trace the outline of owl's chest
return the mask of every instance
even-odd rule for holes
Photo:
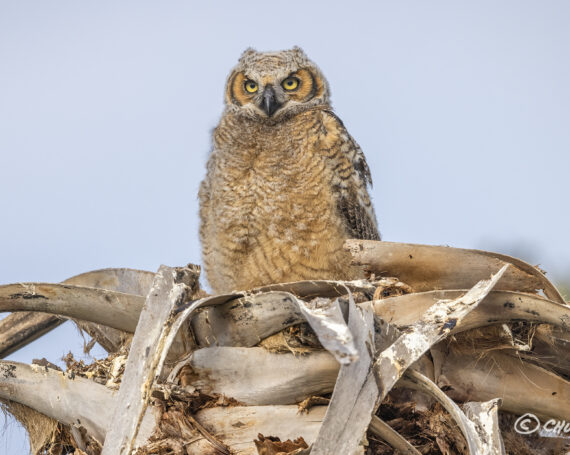
[[[221,209],[232,212],[238,209],[245,224],[256,218],[270,219],[307,218],[312,216],[312,208],[317,204],[330,205],[332,189],[330,173],[316,143],[305,136],[297,137],[292,132],[280,131],[274,135],[269,134],[254,136],[225,144],[216,170],[218,186],[214,192],[217,196],[216,206]]]

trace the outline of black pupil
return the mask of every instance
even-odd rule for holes
[[[249,86],[249,88],[253,90],[255,88],[255,84],[254,83],[250,83]]]
[[[293,84],[293,80],[289,80],[287,83],[287,85],[292,86]]]

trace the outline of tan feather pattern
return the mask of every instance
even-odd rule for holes
[[[256,116],[256,106],[249,106],[243,111],[234,105],[227,108],[213,134],[213,148],[207,164],[207,174],[200,187],[200,232],[205,270],[209,283],[215,292],[250,288],[270,283],[308,279],[352,279],[361,276],[361,271],[352,265],[342,246],[347,237],[379,239],[374,212],[367,190],[370,174],[361,150],[332,111],[325,91],[321,89],[323,100],[309,100],[306,109],[300,108],[300,103],[289,102],[273,117]],[[322,77],[316,68],[302,61],[312,74]],[[273,52],[271,64],[279,69]],[[320,87],[327,87],[326,81],[320,80]],[[261,57],[255,63],[264,64]]]

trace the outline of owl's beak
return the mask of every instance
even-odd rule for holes
[[[275,92],[272,86],[268,85],[263,92],[262,97],[261,108],[266,112],[268,116],[272,116],[272,114],[282,105],[277,102]]]

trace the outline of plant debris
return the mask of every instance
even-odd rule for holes
[[[277,284],[221,296],[209,296],[197,288],[199,268],[190,266],[185,276],[191,279],[189,290],[166,319],[157,346],[164,351],[158,372],[145,379],[144,419],[152,428],[132,453],[139,455],[294,455],[322,450],[323,435],[353,412],[363,431],[374,414],[372,429],[356,439],[361,454],[380,455],[395,453],[379,423],[385,422],[407,446],[407,452],[428,455],[467,455],[473,444],[464,422],[477,427],[476,417],[459,418],[457,403],[473,402],[462,409],[503,402],[489,434],[503,442],[505,455],[563,455],[570,449],[570,438],[517,434],[515,424],[522,413],[536,413],[544,420],[565,418],[570,405],[570,307],[540,270],[509,256],[471,250],[380,242],[348,241],[356,263],[370,270],[369,279],[350,282],[324,280]],[[65,285],[24,284],[0,286],[0,309],[38,311],[48,302],[53,313],[66,317],[89,317],[89,297],[101,307],[113,301],[113,314],[128,316],[105,327],[108,316],[99,314],[79,323],[93,337],[87,344],[99,342],[109,350],[107,358],[87,363],[65,355],[65,373],[47,359],[36,360],[31,371],[14,362],[0,362],[0,394],[4,409],[14,415],[29,430],[32,455],[100,455],[103,447],[85,428],[89,422],[59,422],[70,406],[77,411],[90,404],[90,396],[68,404],[65,390],[85,381],[105,392],[111,410],[127,377],[133,327],[147,304],[144,300],[157,274],[125,269],[107,269],[76,276]],[[52,408],[37,412],[32,401],[25,405],[8,400],[21,397],[20,388],[50,378],[54,393]],[[455,317],[456,310],[473,304],[471,287],[484,279],[486,297],[468,314]],[[371,412],[357,413],[370,385],[386,395]],[[348,318],[349,310],[370,314],[361,334]],[[350,374],[342,379],[340,361],[344,372],[358,371],[359,382],[351,392]],[[132,403],[121,402],[115,421],[104,422],[111,428]],[[487,281],[508,263],[503,278]],[[104,440],[105,425],[90,430]],[[161,357],[150,349],[141,353],[146,359]],[[49,298],[49,289],[57,290],[58,299]],[[379,367],[379,359],[390,364],[390,369]],[[81,308],[73,306],[73,299],[81,299]],[[352,401],[335,400],[335,393]],[[161,335],[171,330],[167,343]],[[25,381],[19,376],[29,370]],[[130,385],[135,392],[141,384]],[[166,287],[165,295],[175,295]],[[414,334],[426,335],[421,341]]]

